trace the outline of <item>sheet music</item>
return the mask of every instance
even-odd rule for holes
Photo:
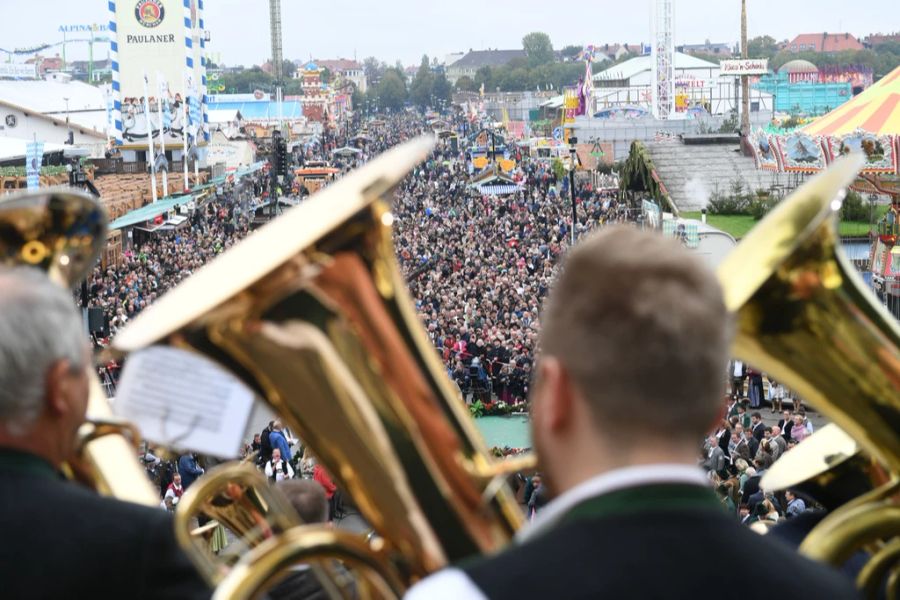
[[[215,363],[197,354],[175,348],[158,346],[150,348],[130,355],[123,370],[113,408],[115,414],[136,424],[145,438],[157,444],[190,450],[219,457],[230,458],[238,455],[254,401],[254,393],[235,377]]]

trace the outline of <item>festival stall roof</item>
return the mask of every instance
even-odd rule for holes
[[[552,98],[540,104],[540,107],[545,108],[556,109],[561,108],[564,104],[564,95],[560,95]]]
[[[469,186],[470,188],[478,190],[481,194],[488,195],[501,195],[512,194],[523,188],[509,177],[501,173],[495,171],[489,168],[475,176]]]
[[[344,156],[355,156],[361,154],[362,151],[356,148],[345,146],[344,147],[338,148],[332,151],[333,155]]]
[[[839,136],[860,130],[877,135],[900,135],[900,67],[898,67],[866,90],[829,113],[813,121],[801,130],[805,134],[819,136]]]
[[[185,195],[160,199],[156,202],[131,211],[112,222],[109,226],[109,230],[121,229],[135,225],[153,219],[157,216],[169,211],[177,205],[184,204],[191,201],[193,197],[190,195]]]

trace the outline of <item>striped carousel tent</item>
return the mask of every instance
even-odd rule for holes
[[[803,133],[812,136],[820,136],[837,137],[860,130],[876,135],[886,135],[891,136],[900,135],[900,67],[898,67],[866,90],[834,110],[813,121],[802,129]]]

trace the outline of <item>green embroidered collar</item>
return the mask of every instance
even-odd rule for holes
[[[707,509],[721,511],[721,504],[713,491],[697,485],[675,484],[653,484],[622,489],[599,495],[581,502],[566,513],[562,520],[563,522],[623,515],[660,510],[674,510]]]
[[[15,471],[57,479],[61,477],[60,473],[48,462],[44,459],[33,454],[9,448],[0,447],[0,471]]]

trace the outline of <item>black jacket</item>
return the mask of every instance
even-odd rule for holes
[[[0,547],[0,596],[17,600],[34,599],[84,598],[175,599],[209,598],[211,593],[175,542],[171,519],[164,510],[137,505],[99,496],[91,491],[63,479],[46,463],[31,455],[0,449],[0,528],[4,540]]]
[[[464,571],[490,600],[515,600],[552,598],[581,599],[614,598],[618,600],[649,599],[713,598],[727,588],[730,600],[760,598],[760,590],[778,590],[778,596],[798,600],[841,600],[859,597],[851,581],[831,569],[803,558],[781,541],[769,539],[739,525],[733,518],[717,508],[689,508],[657,509],[566,521],[529,542],[463,567]],[[749,565],[755,576],[753,586],[734,586],[735,572]]]

